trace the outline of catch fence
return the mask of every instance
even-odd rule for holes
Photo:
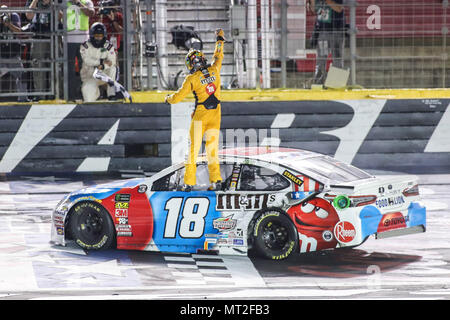
[[[241,88],[315,88],[319,87],[382,88],[448,88],[450,84],[449,75],[449,21],[450,8],[448,0],[346,0],[342,1],[308,0],[148,0],[112,1],[113,5],[105,7],[104,1],[94,0],[95,14],[90,20],[91,24],[104,18],[106,9],[121,13],[121,31],[109,31],[115,40],[118,51],[119,80],[129,91],[174,90],[180,86],[186,74],[184,59],[189,47],[199,47],[210,59],[215,45],[214,29],[224,28],[227,41],[224,48],[225,56],[222,71],[222,85],[224,89]],[[7,28],[4,23],[15,13],[22,17],[21,32],[2,32],[0,39],[2,47],[0,100],[35,98],[39,100],[47,98],[71,100],[71,69],[77,72],[82,62],[67,41],[67,17],[68,1],[52,1],[49,8],[31,9],[26,7],[27,1],[2,1],[8,8],[1,8],[2,28]],[[27,15],[38,13],[48,16],[51,30],[44,35],[36,31]]]

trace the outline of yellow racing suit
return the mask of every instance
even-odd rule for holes
[[[220,94],[221,87],[220,72],[224,55],[223,50],[224,40],[217,40],[213,57],[213,61],[211,65],[186,76],[181,88],[173,94],[167,97],[166,102],[172,104],[176,104],[183,100],[191,91],[195,98],[195,109],[192,118],[190,128],[190,146],[189,155],[187,160],[184,181],[185,185],[196,185],[196,162],[198,154],[202,144],[203,136],[205,136],[206,144],[206,150],[208,162],[209,178],[212,183],[222,180],[220,172],[220,167],[218,159],[218,155],[221,115]]]

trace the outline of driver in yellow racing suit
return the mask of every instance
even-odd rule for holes
[[[211,184],[210,190],[220,190],[222,178],[221,178],[218,154],[221,115],[220,94],[221,87],[220,72],[224,55],[223,51],[224,37],[224,31],[218,28],[215,33],[216,37],[216,44],[212,64],[208,64],[202,52],[191,48],[186,57],[185,63],[190,73],[185,79],[180,89],[171,95],[166,96],[165,102],[171,104],[176,104],[183,100],[191,91],[195,98],[195,108],[192,118],[190,128],[190,147],[184,179],[184,185],[182,190],[189,192],[196,183],[196,160],[202,144],[203,136],[205,136],[206,142],[206,150],[208,162],[209,177]]]

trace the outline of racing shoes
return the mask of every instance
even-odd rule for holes
[[[222,189],[222,181],[216,181],[218,182],[211,183],[210,188],[209,186],[208,191],[221,191]]]
[[[188,192],[192,191],[193,187],[194,186],[190,185],[184,184],[183,186],[182,184],[180,191],[187,192]]]

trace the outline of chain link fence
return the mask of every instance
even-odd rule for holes
[[[54,25],[55,21],[53,12],[49,8],[42,10],[39,9],[31,11],[23,8],[11,8],[3,5],[0,9],[0,89],[0,96],[4,99],[10,99],[15,98],[20,102],[26,102],[30,100],[32,96],[53,98],[55,94],[55,71],[54,66],[56,46],[56,37],[50,33],[50,29],[54,29]],[[25,24],[21,22],[28,16],[32,21],[36,15],[49,27],[49,30],[44,30],[36,27],[36,24],[30,23]]]
[[[123,25],[125,20],[120,0],[82,0],[91,9],[91,14],[86,14],[86,26],[80,26],[84,23],[78,14],[82,11],[80,6],[73,5],[71,1],[61,0],[12,0],[1,2],[0,15],[0,42],[1,46],[0,53],[1,58],[0,63],[0,101],[14,101],[25,102],[49,99],[63,99],[67,101],[78,101],[82,99],[80,73],[83,62],[80,55],[80,46],[88,39],[89,26],[96,22],[103,22],[107,31],[107,38],[117,51],[118,80],[123,82],[125,71],[125,50],[123,45],[124,35]]]
[[[327,85],[331,87],[375,88],[448,88],[450,83],[448,78],[449,70],[448,60],[450,52],[448,44],[450,22],[448,17],[450,9],[448,0],[345,0],[341,1],[309,0],[249,0],[234,2],[231,7],[242,8],[242,15],[231,16],[232,36],[233,41],[243,41],[247,44],[246,56],[241,57],[249,66],[255,59],[257,86],[264,88],[310,88],[316,85]],[[246,34],[246,40],[236,39],[234,34],[241,34],[242,29]],[[252,46],[257,52],[251,55]]]
[[[119,81],[130,91],[173,90],[180,86],[185,76],[184,57],[190,47],[199,47],[210,58],[214,49],[214,29],[224,28],[227,40],[222,71],[222,84],[224,89],[241,88],[346,88],[449,88],[449,20],[450,8],[448,0],[204,0],[102,0],[91,0],[95,14],[89,18],[89,25],[99,20],[107,26],[109,39],[118,52]],[[1,2],[0,15],[0,38],[1,50],[0,73],[0,101],[56,99],[71,101],[81,99],[78,77],[82,62],[78,50],[81,40],[71,46],[67,17],[67,11],[72,2],[65,0],[12,0]],[[49,6],[30,7],[32,2],[50,2]],[[38,21],[49,29],[35,27]],[[86,30],[79,35],[87,39]]]

